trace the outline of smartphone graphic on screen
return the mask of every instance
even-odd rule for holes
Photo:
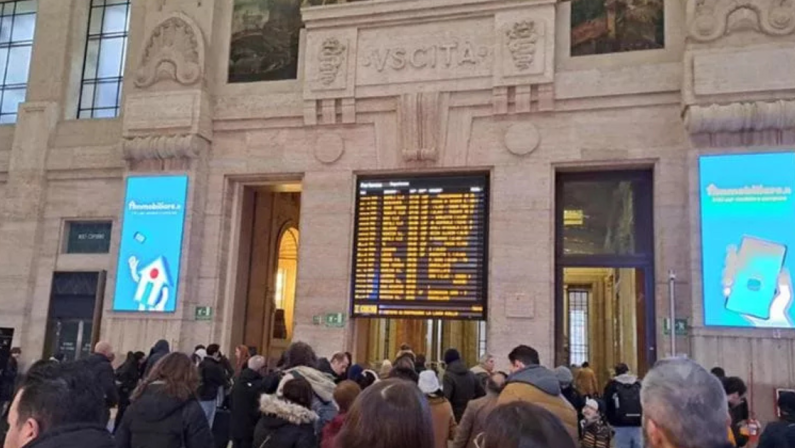
[[[729,297],[726,302],[726,309],[743,314],[766,320],[770,318],[770,307],[777,292],[779,275],[782,269],[787,249],[785,245],[749,236],[744,236],[738,254],[738,268]]]

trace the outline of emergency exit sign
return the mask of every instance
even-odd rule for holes
[[[674,328],[676,336],[688,336],[688,326],[687,319],[683,318],[678,318],[674,320]],[[671,325],[670,318],[665,318],[663,322],[663,331],[664,335],[671,335]]]
[[[195,320],[200,321],[207,321],[212,320],[213,314],[212,307],[202,306],[197,306],[195,309]]]

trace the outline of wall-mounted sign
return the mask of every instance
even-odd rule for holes
[[[110,246],[112,223],[108,221],[104,222],[68,222],[67,237],[65,252],[69,254],[97,254],[109,252]]]
[[[194,318],[198,321],[211,321],[213,317],[213,312],[212,307],[204,306],[197,306],[195,309],[195,313]]]
[[[175,312],[178,294],[178,285],[188,183],[188,176],[128,177],[119,254],[113,311]]]
[[[791,274],[795,265],[795,257],[791,252],[795,247],[795,201],[792,194],[795,183],[795,153],[764,153],[756,154],[705,156],[700,158],[700,185],[704,323],[709,326],[792,328],[795,321],[795,307],[791,306],[793,299]]]
[[[688,324],[687,319],[683,318],[676,318],[674,321],[675,336],[688,336]],[[665,318],[663,321],[663,331],[664,335],[671,335],[671,322],[670,318]]]

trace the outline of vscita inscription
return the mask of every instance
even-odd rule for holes
[[[439,67],[448,68],[462,66],[476,66],[484,62],[488,56],[490,51],[488,47],[474,44],[469,41],[452,41],[445,43],[414,47],[398,47],[375,49],[364,55],[362,62],[363,67],[374,67],[378,72],[382,72],[387,68],[398,71],[410,67],[417,69],[431,69]]]

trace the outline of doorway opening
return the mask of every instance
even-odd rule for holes
[[[92,351],[93,347],[99,339],[100,331],[101,313],[104,295],[106,272],[55,272],[53,276],[45,342],[44,360],[56,354],[62,354],[67,362],[87,357]]]
[[[460,351],[463,361],[469,366],[477,365],[480,357],[486,353],[486,338],[487,330],[485,321],[424,319],[357,319],[357,352],[362,359],[364,353],[368,364],[376,366],[386,360],[394,361],[403,344],[410,346],[415,354],[425,355],[428,367],[440,367],[445,351],[451,347]]]
[[[293,337],[300,234],[299,230],[300,222],[301,188],[300,182],[258,187],[247,187],[243,188],[242,217],[240,232],[239,269],[238,284],[240,295],[244,297],[240,306],[243,319],[236,319],[232,333],[235,344],[243,344],[255,349],[273,364],[288,347]]]
[[[556,185],[556,365],[580,366],[587,361],[596,373],[599,384],[606,384],[616,363],[626,363],[634,374],[644,375],[656,359],[653,265],[653,243],[652,172],[636,171],[581,173],[557,173]]]

